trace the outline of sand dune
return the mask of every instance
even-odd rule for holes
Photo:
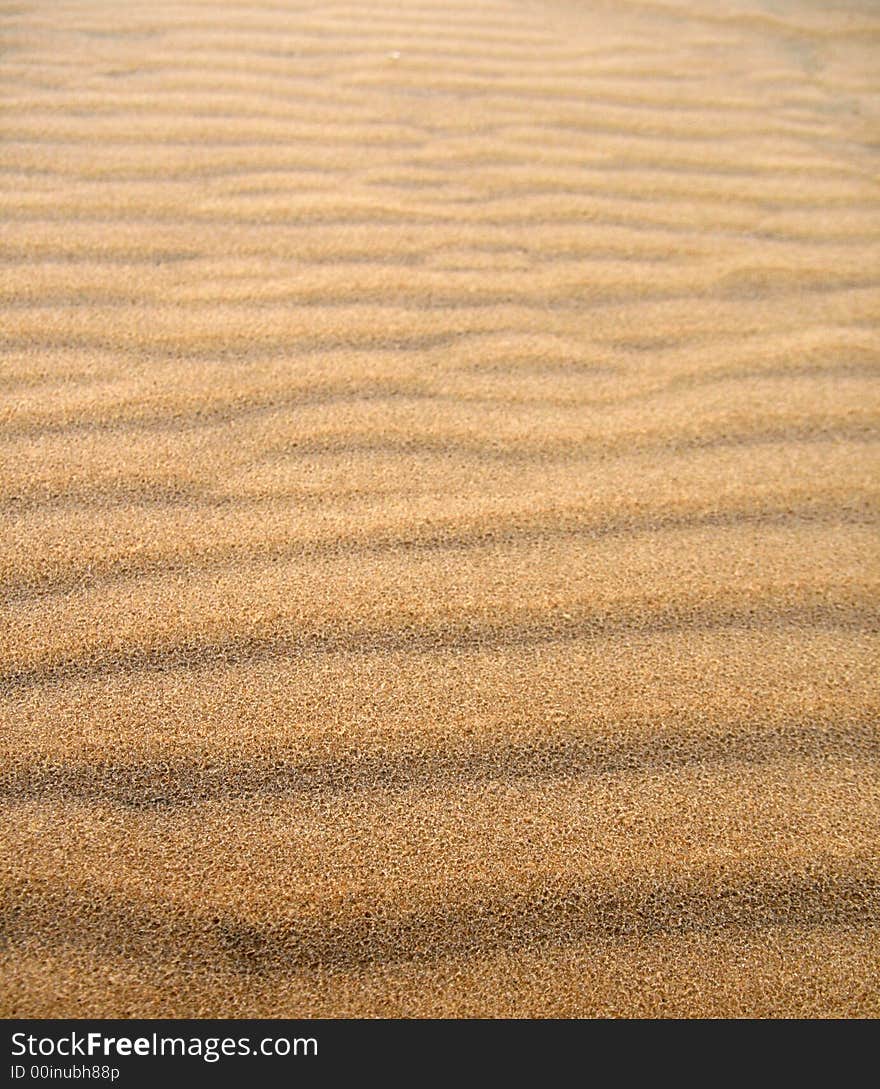
[[[840,0],[479,0],[475,3],[77,2],[2,4],[0,502],[3,921],[1,1012],[8,1016],[879,1016],[878,470],[880,17],[874,3]]]

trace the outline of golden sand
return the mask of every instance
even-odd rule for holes
[[[880,1016],[877,545],[878,474],[880,13],[870,0],[401,0],[397,3],[27,1],[2,4],[0,502],[3,927],[1,1012],[8,1016]]]

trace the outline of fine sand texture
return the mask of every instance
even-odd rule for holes
[[[0,1014],[31,1016],[871,1017],[880,1015],[880,778],[878,774],[880,238],[880,8],[871,0],[230,0],[18,0],[1,3],[0,461],[2,921]]]

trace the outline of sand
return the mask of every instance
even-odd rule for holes
[[[3,929],[0,1011],[7,1016],[493,1016],[858,1017],[879,1015],[878,475],[880,10],[869,0],[497,0],[333,3],[28,1],[2,4],[0,503]]]

